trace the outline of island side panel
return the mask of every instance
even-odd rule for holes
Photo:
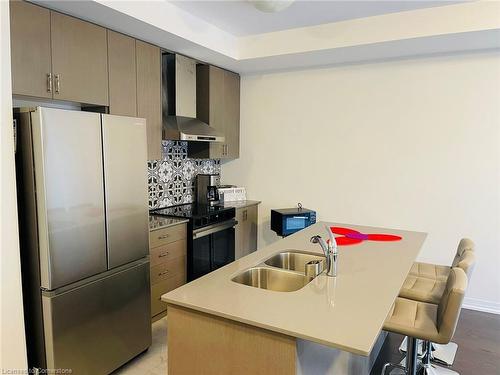
[[[296,339],[292,337],[191,310],[168,304],[168,313],[167,317],[168,327],[168,375],[198,374],[211,375],[262,374],[267,373],[271,374],[296,375]]]

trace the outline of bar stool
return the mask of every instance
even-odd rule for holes
[[[410,299],[422,302],[438,304],[444,292],[446,285],[446,280],[426,278],[427,277],[417,277],[410,274],[407,277],[399,293],[399,297]],[[457,267],[463,269],[469,279],[475,264],[475,254],[471,249],[463,252],[458,262],[452,267]]]
[[[438,305],[397,297],[382,328],[386,331],[397,333],[407,336],[408,348],[405,365],[389,363],[385,364],[382,371],[382,375],[390,368],[398,368],[404,370],[406,375],[416,375],[417,369],[417,341],[421,340],[443,344],[449,343],[455,331],[467,285],[467,276],[461,268],[456,267],[450,271],[444,292]],[[425,355],[422,365],[424,374],[439,374],[441,370],[449,374],[458,374],[448,369],[435,367],[430,364],[430,360]]]
[[[405,298],[428,303],[438,304],[444,291],[446,284],[440,277],[433,278],[416,276],[410,273],[404,283],[400,291],[399,296]],[[475,264],[474,243],[469,239],[462,239],[458,247],[457,253],[453,262],[455,266],[464,270],[469,281]],[[428,345],[436,352],[430,354],[430,360],[449,366],[452,365],[458,348],[457,344],[453,343],[445,345]],[[436,276],[444,274],[444,270],[445,266],[435,266]],[[400,351],[405,353],[407,342],[405,338],[400,347]],[[425,270],[428,277],[431,267],[419,267],[420,271]]]
[[[460,240],[454,259],[451,266],[430,264],[431,263],[414,262],[410,271],[409,274],[413,276],[446,281],[451,268],[457,266],[461,259],[465,251],[474,251],[475,245],[472,239],[464,238]]]

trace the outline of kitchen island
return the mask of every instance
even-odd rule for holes
[[[381,331],[385,319],[426,237],[425,233],[355,225],[321,222],[283,239],[162,296],[162,300],[168,304],[168,340],[169,374],[203,373],[208,374],[258,373],[299,374],[321,373],[356,374],[369,373],[385,336]],[[326,238],[325,224],[353,229],[364,234],[382,233],[400,236],[402,240],[389,242],[365,240],[350,246],[339,246],[338,277],[329,277],[322,273],[300,289],[288,292],[268,290],[237,283],[232,279],[250,268],[258,266],[277,253],[288,251],[297,251],[322,255],[321,247],[310,242],[310,237],[319,234]]]

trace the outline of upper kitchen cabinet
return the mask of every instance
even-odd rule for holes
[[[108,105],[108,79],[107,40],[106,29],[90,23],[55,12],[51,12],[51,37],[52,59],[52,71],[54,75],[54,93],[53,98],[63,100],[106,106]]]
[[[128,116],[137,116],[137,97],[136,74],[136,43],[135,39],[108,29],[108,58],[109,80],[109,114]]]
[[[44,8],[21,1],[11,1],[10,6],[11,44],[12,88],[13,94],[39,97],[44,98],[52,98],[52,76],[50,38],[50,11]]]
[[[147,129],[148,151],[148,160],[159,160],[162,156],[161,150],[162,132],[162,114],[161,91],[161,52],[159,48],[150,44],[137,40],[136,43],[136,69],[137,73],[136,77],[137,85],[137,116],[146,119]]]
[[[238,74],[224,70],[214,66],[206,65],[198,65],[196,78],[197,80],[197,117],[221,132],[225,135],[225,143],[214,143],[210,144],[210,158],[227,159],[235,159],[239,157],[240,106],[240,78]]]
[[[228,71],[224,71],[224,88],[225,110],[224,119],[225,117],[225,141],[226,145],[224,157],[228,159],[235,159],[239,157],[240,124],[240,77],[238,74]]]

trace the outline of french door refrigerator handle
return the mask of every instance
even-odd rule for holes
[[[222,231],[233,227],[237,225],[238,221],[234,219],[224,222],[215,224],[205,227],[194,230],[193,231],[193,239],[196,239]]]

